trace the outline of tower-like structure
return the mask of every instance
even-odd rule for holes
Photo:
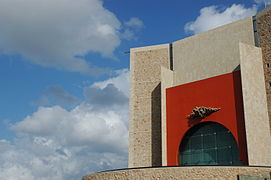
[[[136,48],[131,49],[130,65],[131,77],[130,116],[129,145],[129,167],[169,166],[202,165],[236,165],[271,166],[271,138],[270,134],[271,104],[271,8],[269,7],[253,17],[249,17],[206,32],[167,44]]]

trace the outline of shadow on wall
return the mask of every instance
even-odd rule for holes
[[[161,83],[159,83],[152,92],[151,97],[151,133],[152,139],[151,137],[152,143],[152,166],[161,166],[162,164],[162,153],[161,148],[162,150],[161,141]]]
[[[239,147],[241,160],[243,161],[243,164],[248,165],[247,147],[246,134],[245,124],[244,115],[243,95],[242,90],[241,73],[240,71],[236,71],[233,75],[234,90],[234,94],[236,113],[238,121],[237,123],[238,131],[238,135]],[[239,67],[240,70],[240,64],[238,67]]]

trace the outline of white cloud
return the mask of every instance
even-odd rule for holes
[[[20,177],[30,180],[35,179],[45,179],[68,180],[79,179],[84,175],[97,171],[116,168],[127,167],[128,135],[128,94],[129,72],[126,70],[121,70],[117,72],[117,76],[102,82],[98,82],[85,89],[96,89],[87,93],[94,93],[94,95],[88,94],[85,101],[69,111],[59,106],[45,107],[39,107],[37,111],[31,114],[18,123],[11,125],[11,129],[15,131],[18,135],[12,143],[5,140],[0,140],[0,177],[4,179],[11,180]],[[115,95],[109,91],[110,89],[119,94],[114,98],[108,97],[109,105],[103,106],[96,102],[94,96],[103,93],[106,97]],[[116,97],[123,97],[122,101],[117,100]]]
[[[124,22],[124,30],[122,34],[121,35],[122,38],[128,40],[136,40],[138,39],[136,35],[136,32],[139,32],[144,26],[144,25],[143,21],[136,17],[133,17],[128,20],[129,21]]]
[[[116,71],[117,76],[101,82],[96,82],[91,86],[94,87],[98,87],[102,89],[106,87],[108,84],[112,84],[122,92],[128,97],[129,97],[129,92],[130,88],[129,83],[129,73],[128,69],[124,69]]]
[[[271,0],[255,0],[255,1],[257,4],[270,5],[271,4]]]
[[[11,127],[11,129],[19,133],[36,136],[50,137],[50,139],[64,145],[89,145],[93,146],[92,148],[100,151],[111,152],[125,152],[127,143],[127,131],[128,131],[125,120],[115,108],[107,109],[107,111],[103,111],[102,109],[96,110],[91,104],[83,103],[72,110],[68,111],[58,106],[48,107],[40,107],[37,111],[20,122]]]
[[[225,9],[222,9],[217,6],[213,6],[205,7],[200,10],[200,16],[197,17],[195,21],[190,22],[185,25],[185,32],[195,34],[199,33],[227,24],[240,19],[244,18],[248,16],[252,16],[256,14],[258,8],[257,4],[252,6],[253,7],[247,8],[240,4],[233,4],[232,6]]]
[[[137,28],[140,29],[144,27],[144,25],[142,21],[141,19],[140,21],[140,19],[136,17],[132,17],[131,19],[130,17],[130,20],[125,22],[124,24],[129,27]]]
[[[121,35],[122,38],[130,41],[131,40],[137,40],[138,39],[136,35],[135,36],[135,32],[127,28],[127,29],[124,30],[124,31]]]
[[[105,71],[91,66],[86,60],[74,57],[80,55],[84,55],[90,52],[97,52],[108,57],[113,57],[113,50],[120,45],[119,31],[121,24],[114,14],[105,8],[104,8],[101,0],[23,0],[0,0],[0,20],[1,24],[0,33],[0,51],[5,54],[20,54],[32,63],[47,67],[52,67],[65,70],[90,74],[101,73]]]
[[[24,144],[17,144],[19,143],[11,144],[10,142],[4,143],[0,142],[0,162],[1,160],[0,169],[0,173],[1,179],[10,180],[20,179],[21,180],[45,180],[49,179],[54,180],[74,180],[81,179],[82,176],[94,171],[108,169],[112,167],[112,166],[119,167],[125,166],[126,159],[121,155],[114,153],[104,153],[94,152],[86,146],[84,147],[67,147],[59,146],[59,144],[46,144],[47,138],[40,138],[42,142],[37,142],[26,138],[22,140]],[[43,153],[35,151],[35,149],[42,150]],[[32,149],[29,148],[30,145]]]

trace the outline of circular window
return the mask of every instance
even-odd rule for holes
[[[197,125],[189,130],[184,137],[180,146],[179,159],[180,165],[242,165],[242,163],[239,159],[239,153],[237,145],[235,140],[233,136],[229,130],[223,126],[217,123],[207,122],[209,123],[204,123]]]

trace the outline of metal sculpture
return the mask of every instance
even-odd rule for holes
[[[192,111],[190,115],[188,115],[188,118],[191,119],[202,119],[206,117],[215,112],[219,111],[222,108],[218,108],[204,107],[195,107]]]

